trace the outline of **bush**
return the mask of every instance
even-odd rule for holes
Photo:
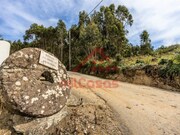
[[[143,64],[146,63],[142,60],[136,60],[136,64]]]
[[[180,52],[175,58],[175,59],[179,64],[180,62]]]
[[[168,66],[172,66],[173,65],[173,61],[172,60],[168,60]]]
[[[163,46],[156,50],[157,53],[162,54],[168,53],[173,51],[179,47],[179,45],[171,45],[173,46],[165,47]]]
[[[123,58],[122,58],[121,54],[116,54],[116,60],[117,62],[121,62]]]
[[[171,64],[173,65],[168,65],[161,67],[161,69],[159,71],[159,76],[166,79],[167,78],[169,78],[171,80],[175,79],[173,78],[180,75],[180,64]]]
[[[170,60],[166,59],[161,59],[159,63],[157,64],[162,65],[168,64],[168,61]]]
[[[114,74],[119,73],[118,65],[117,64],[115,60],[114,60],[108,59],[110,60],[97,61],[99,60],[90,60],[87,62],[86,63],[81,69],[82,74],[83,73],[96,75],[100,76],[104,76],[104,77],[110,74]]]

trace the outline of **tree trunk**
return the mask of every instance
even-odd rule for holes
[[[71,63],[72,65],[71,60],[71,31],[69,31],[69,72],[71,69]]]
[[[64,46],[62,42],[61,47],[61,62],[63,62],[63,52]]]

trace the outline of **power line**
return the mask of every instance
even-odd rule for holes
[[[89,16],[100,4],[105,0],[101,0],[93,9],[93,10],[89,12],[89,14],[85,17]]]

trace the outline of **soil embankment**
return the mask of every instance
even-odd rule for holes
[[[160,72],[162,72],[159,68],[158,66],[144,66],[146,67],[128,68],[122,71],[119,75],[111,76],[111,78],[121,81],[125,82],[129,82],[130,83],[143,85],[155,87],[164,89],[169,90],[180,92],[180,76],[176,75],[164,75]]]

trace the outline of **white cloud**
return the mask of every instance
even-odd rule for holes
[[[130,29],[130,33],[135,33],[133,34],[135,35],[131,34],[129,36],[130,39],[134,39],[138,40],[136,42],[138,43],[139,39],[139,35],[145,28],[150,33],[153,43],[156,44],[156,42],[160,42],[163,44],[171,44],[178,43],[179,40],[180,42],[180,21],[179,23],[180,17],[180,1],[178,0],[164,0],[166,1],[158,0],[137,0],[132,2],[131,0],[123,0],[123,3],[135,12],[132,13],[134,17],[134,24],[132,28]]]
[[[44,24],[45,26],[56,25],[58,19],[63,19],[67,24],[68,28],[73,24],[77,22],[79,11],[85,10],[89,12],[93,9],[96,4],[100,2],[100,0],[50,0],[27,0],[22,2],[22,0],[1,0],[1,4],[0,7],[1,11],[0,20],[0,33],[7,35],[14,36],[12,35],[18,36],[22,36],[23,33],[29,26],[32,23]],[[134,22],[133,26],[129,29],[130,33],[128,35],[129,40],[134,44],[139,44],[139,36],[141,32],[145,29],[150,33],[150,36],[154,44],[157,45],[156,43],[167,44],[171,44],[176,43],[180,41],[180,0],[163,0],[165,1],[159,0],[104,0],[102,5],[108,5],[115,2],[115,5],[123,4],[129,8],[132,13],[134,18]]]
[[[16,2],[18,3],[2,0],[1,3],[0,7],[1,11],[0,20],[1,25],[0,26],[0,33],[2,33],[2,35],[6,35],[10,39],[14,40],[20,38],[22,38],[22,36],[27,28],[31,23],[34,23],[43,24],[43,21],[42,21],[36,17],[29,13],[24,10],[23,4]]]
[[[48,19],[48,24],[52,26],[56,26],[57,23],[59,19],[57,18],[52,18]]]

